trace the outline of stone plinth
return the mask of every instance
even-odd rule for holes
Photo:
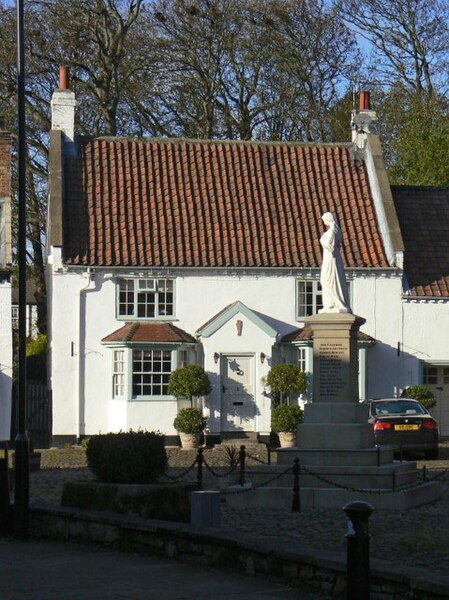
[[[297,447],[301,449],[353,449],[370,448],[374,446],[374,437],[372,428],[368,423],[368,407],[359,403],[358,380],[358,361],[357,334],[360,326],[366,321],[362,318],[348,313],[322,313],[310,318],[307,322],[312,327],[313,335],[313,402],[305,406],[304,423],[299,426],[298,431]]]
[[[309,318],[306,323],[312,327],[313,335],[313,390],[312,395],[314,403],[359,402],[358,377],[358,362],[357,333],[359,329],[365,322],[364,318],[348,313],[322,313]]]

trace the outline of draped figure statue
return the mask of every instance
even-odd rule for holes
[[[326,212],[321,217],[327,229],[320,239],[320,242],[323,249],[323,254],[320,279],[322,289],[323,307],[319,312],[352,312],[350,306],[348,290],[340,250],[342,242],[342,233],[332,213]]]

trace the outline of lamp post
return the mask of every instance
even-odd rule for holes
[[[15,440],[15,482],[14,505],[14,535],[20,539],[27,539],[28,533],[29,477],[29,444],[26,432],[26,270],[26,154],[25,121],[25,75],[24,52],[24,13],[23,0],[16,0],[17,16],[17,72],[18,116],[18,240],[17,244],[19,276],[19,353],[17,419],[18,431]]]

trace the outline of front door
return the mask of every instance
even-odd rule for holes
[[[426,387],[434,393],[437,403],[435,407],[430,411],[439,424],[440,436],[449,437],[449,366],[433,366],[429,365],[424,367],[424,383]]]
[[[228,355],[223,355],[221,367],[222,395],[222,431],[255,431],[255,422],[256,406],[254,396],[254,356]]]

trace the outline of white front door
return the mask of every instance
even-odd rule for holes
[[[429,366],[424,367],[424,383],[426,387],[434,393],[437,403],[435,407],[430,411],[439,424],[440,436],[449,437],[449,366]]]
[[[221,366],[222,398],[222,431],[255,431],[255,422],[256,406],[254,396],[254,356],[230,355],[223,355]]]

